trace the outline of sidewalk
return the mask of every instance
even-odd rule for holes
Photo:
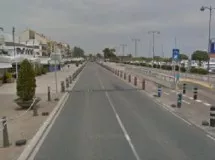
[[[170,111],[175,113],[184,119],[187,120],[192,123],[199,127],[208,132],[212,135],[215,136],[215,129],[212,128],[208,126],[202,126],[202,121],[206,120],[207,121],[209,122],[210,114],[210,106],[214,104],[215,104],[215,100],[210,97],[204,96],[203,91],[199,90],[198,98],[197,100],[193,100],[193,91],[189,89],[188,89],[186,94],[184,96],[183,94],[182,103],[182,107],[180,108],[175,108],[171,107],[172,103],[176,105],[177,101],[177,95],[179,92],[182,93],[182,90],[178,90],[178,91],[167,88],[162,87],[162,96],[159,98],[154,97],[154,95],[157,95],[157,84],[154,83],[150,81],[146,81],[146,86],[145,91],[154,99],[158,99],[160,104],[165,104],[165,108]],[[139,74],[131,73],[131,84],[134,84],[134,77],[136,76],[138,80],[137,83],[137,87],[140,88],[142,87],[142,83],[143,77]],[[128,82],[128,78],[124,81]],[[106,64],[112,67],[114,67],[109,64]],[[114,68],[118,70],[120,69],[118,68]],[[125,71],[128,75],[129,73]]]
[[[39,116],[33,117],[33,111],[25,112],[25,110],[20,110],[17,105],[13,102],[16,97],[16,83],[6,84],[0,87],[0,117],[7,116],[7,118],[13,117],[15,119],[8,122],[8,126],[9,140],[11,144],[9,148],[2,148],[3,144],[2,136],[2,132],[1,130],[2,126],[0,123],[0,159],[8,160],[12,160],[17,159],[20,154],[26,145],[21,147],[15,147],[15,141],[22,139],[26,139],[28,143],[38,130],[38,129],[43,123],[46,120],[47,116],[42,116],[41,113],[43,112],[47,112],[51,113],[58,101],[54,101],[54,98],[60,98],[64,94],[60,92],[60,85],[61,81],[65,81],[66,78],[74,73],[77,69],[81,67],[81,65],[78,67],[70,64],[70,69],[66,65],[62,70],[57,72],[57,78],[58,92],[56,95],[55,82],[55,76],[54,72],[46,73],[48,74],[36,77],[36,82],[37,86],[36,91],[36,96],[42,98],[38,105],[39,108],[38,111]],[[51,93],[52,101],[48,102],[47,99],[47,89],[49,85],[51,88]]]

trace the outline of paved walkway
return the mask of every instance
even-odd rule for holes
[[[12,160],[17,159],[19,155],[22,151],[25,146],[21,147],[15,147],[15,141],[21,139],[27,139],[28,141],[32,138],[39,128],[43,123],[47,117],[41,115],[42,112],[51,112],[57,103],[57,101],[52,100],[57,97],[59,98],[63,95],[60,91],[60,82],[65,80],[65,78],[74,73],[74,71],[81,67],[81,64],[78,68],[74,65],[70,65],[70,69],[66,66],[60,71],[57,72],[58,88],[58,94],[56,94],[55,83],[55,76],[54,72],[48,73],[42,76],[36,77],[36,82],[37,86],[36,91],[36,95],[42,99],[39,103],[39,111],[38,109],[39,116],[35,117],[31,116],[34,114],[30,111],[25,114],[23,113],[26,111],[18,109],[18,106],[13,102],[16,97],[16,83],[5,84],[0,87],[0,117],[7,116],[7,118],[15,118],[15,120],[8,122],[9,139],[12,145],[8,148],[2,148],[3,144],[2,137],[2,127],[0,124],[0,159],[8,160]],[[47,87],[50,86],[51,88],[52,101],[50,102],[47,101]],[[23,114],[24,116],[18,117]]]

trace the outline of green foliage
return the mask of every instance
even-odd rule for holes
[[[106,49],[103,50],[104,58],[107,59],[116,60],[117,58],[115,54],[115,49],[104,48]]]
[[[32,100],[35,95],[36,81],[35,76],[35,72],[32,65],[28,60],[24,60],[20,65],[19,74],[18,72],[17,87],[17,96],[24,101]]]
[[[208,71],[206,69],[200,68],[196,68],[192,67],[190,70],[191,73],[201,74],[204,75],[208,74]]]
[[[84,50],[79,47],[74,47],[72,53],[73,57],[84,57]]]
[[[99,53],[97,53],[96,56],[97,58],[101,58],[103,56]]]
[[[199,66],[201,66],[201,62],[204,61],[208,61],[209,59],[208,53],[204,51],[196,50],[198,51],[195,51],[192,55],[192,60],[200,61],[199,62]]]
[[[48,72],[48,68],[44,67],[42,67],[42,74],[46,74]]]
[[[186,68],[185,67],[181,67],[180,70],[182,72],[186,72]]]
[[[188,60],[188,56],[185,54],[179,54],[179,60]]]
[[[35,64],[35,75],[38,76],[42,75],[42,71],[43,69],[39,64]]]

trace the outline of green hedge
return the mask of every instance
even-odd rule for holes
[[[204,75],[208,74],[208,71],[206,69],[200,68],[196,68],[192,67],[190,70],[191,73],[200,74]]]

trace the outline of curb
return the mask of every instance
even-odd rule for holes
[[[52,122],[54,122],[61,110],[64,106],[67,101],[67,100],[69,97],[69,92],[65,92],[67,93],[64,93],[60,100],[57,104],[54,109],[46,120],[39,129],[34,136],[30,141],[28,145],[24,148],[23,152],[22,152],[17,160],[28,160],[43,137],[48,129],[51,127]],[[77,79],[70,88],[72,89],[75,85],[77,81]],[[80,68],[84,69],[86,63],[81,67]],[[79,76],[80,78],[80,75]]]
[[[200,85],[209,89],[213,89],[214,88],[212,84],[210,84],[198,81],[190,79],[180,79],[180,82],[188,82]]]

